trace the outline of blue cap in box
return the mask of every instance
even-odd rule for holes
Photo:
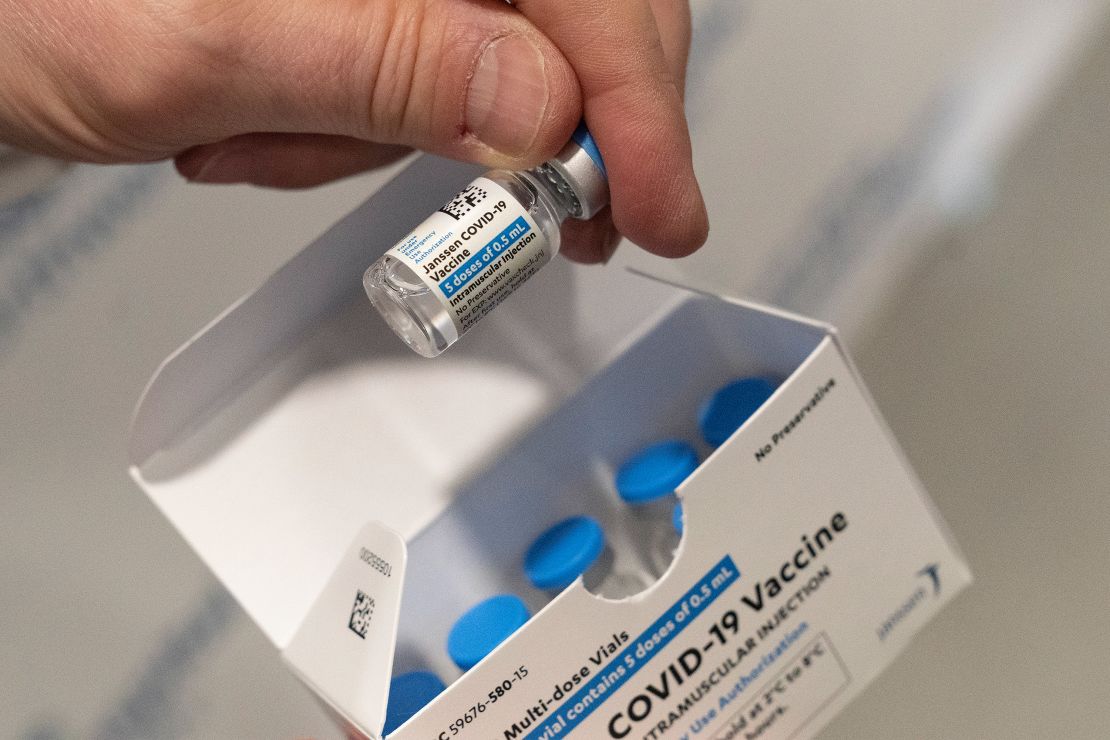
[[[519,597],[509,594],[490,597],[474,606],[457,620],[448,635],[447,648],[449,655],[461,670],[468,670],[478,663],[528,621],[530,615],[527,607]]]
[[[682,535],[684,531],[684,516],[682,504],[680,502],[675,504],[672,514],[672,523],[675,531],[680,535]]]
[[[525,574],[533,585],[544,590],[565,588],[594,563],[604,549],[604,533],[598,521],[586,516],[577,516],[563,520],[543,532],[532,544],[526,552],[524,563]]]
[[[415,671],[395,676],[390,684],[385,724],[383,731],[384,736],[390,734],[438,696],[447,687],[437,675],[427,671]]]
[[[683,440],[673,439],[653,444],[640,450],[622,464],[616,475],[615,485],[621,498],[630,503],[647,503],[671,493],[698,467],[698,456],[693,446]]]
[[[748,377],[735,380],[721,387],[703,403],[699,410],[698,421],[704,440],[711,446],[716,447],[724,443],[775,391],[776,385],[765,377]]]

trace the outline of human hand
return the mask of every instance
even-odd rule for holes
[[[706,240],[707,216],[694,175],[682,98],[690,33],[689,10],[684,0],[519,0],[513,5],[497,0],[88,0],[0,0],[0,141],[56,157],[106,163],[174,159],[179,172],[192,181],[308,187],[394,161],[414,147],[445,156],[516,170],[554,156],[583,116],[606,162],[613,205],[589,221],[565,225],[563,253],[585,263],[608,259],[621,233],[650,252],[676,258],[694,251]]]

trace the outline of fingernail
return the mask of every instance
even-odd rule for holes
[[[469,84],[465,114],[467,127],[476,137],[488,146],[504,154],[516,157],[527,152],[536,139],[548,101],[548,92],[544,58],[537,46],[524,36],[510,35],[492,42],[484,50]]]

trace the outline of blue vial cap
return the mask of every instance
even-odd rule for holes
[[[549,528],[538,537],[527,550],[524,562],[525,573],[531,583],[538,588],[546,590],[565,588],[594,563],[604,549],[604,533],[598,521],[586,516],[576,516],[564,520]]]
[[[672,523],[675,531],[680,535],[682,535],[684,531],[684,516],[682,504],[680,502],[675,504],[672,514]]]
[[[428,671],[415,671],[395,676],[390,684],[385,724],[383,731],[384,736],[390,734],[438,696],[447,687],[438,676]]]
[[[615,484],[621,498],[630,503],[646,503],[671,493],[698,467],[698,457],[695,449],[687,442],[675,439],[653,444],[640,450],[623,463],[617,473]]]
[[[514,595],[505,594],[492,597],[474,606],[457,620],[448,635],[447,648],[449,655],[459,668],[465,671],[473,667],[528,621],[530,615],[527,607],[521,599]]]
[[[572,134],[572,140],[582,148],[602,173],[603,175],[607,175],[606,169],[597,145],[583,120]]]
[[[716,447],[725,442],[774,392],[775,384],[766,378],[758,377],[748,377],[733,381],[720,388],[702,404],[699,410],[698,421],[703,437],[707,444]]]

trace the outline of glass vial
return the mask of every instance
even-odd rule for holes
[[[696,449],[684,440],[670,439],[644,447],[629,457],[618,469],[614,482],[617,493],[630,508],[629,534],[652,581],[659,578],[669,566],[678,543],[675,537],[675,507],[678,501],[675,491],[698,467],[699,460]]]
[[[649,556],[649,571],[659,577],[665,572],[673,560],[681,541],[684,530],[684,516],[682,503],[679,501],[674,503],[670,520],[672,528],[661,527],[658,531],[658,537],[652,540]]]
[[[589,219],[608,203],[608,186],[603,162],[589,132],[580,125],[569,143],[555,158],[527,171],[494,170],[478,178],[377,260],[365,273],[363,283],[370,300],[394,332],[412,349],[426,358],[439,355],[551,259],[560,249],[560,225],[566,218]]]

